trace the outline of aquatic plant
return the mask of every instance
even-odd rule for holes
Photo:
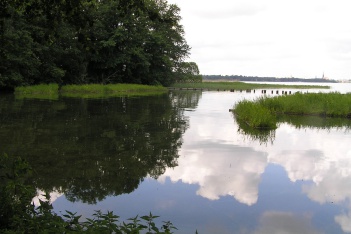
[[[245,100],[243,100],[237,104],[235,108],[234,113],[238,121],[246,123],[249,126],[253,128],[266,129],[273,129],[277,128],[276,123],[276,117],[272,114],[270,110],[264,106],[259,104],[258,102],[253,102]]]
[[[281,116],[290,115],[300,115],[302,116],[307,115],[327,117],[351,118],[351,94],[342,94],[334,92],[332,93],[308,93],[306,94],[296,93],[292,95],[272,97],[262,97],[253,101],[244,100],[237,103],[233,110],[234,113],[238,121],[244,122],[248,125],[254,128],[263,128],[276,129],[278,120],[284,118]]]

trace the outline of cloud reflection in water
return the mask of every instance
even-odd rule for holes
[[[222,196],[231,196],[241,203],[251,206],[257,203],[258,199],[260,179],[268,164],[274,164],[283,167],[292,182],[302,181],[307,182],[302,187],[302,192],[310,199],[321,204],[336,204],[346,203],[346,212],[334,217],[336,223],[338,223],[345,232],[351,232],[351,217],[350,213],[351,189],[351,152],[350,148],[351,134],[343,128],[326,130],[309,128],[303,129],[298,129],[288,124],[281,124],[276,131],[275,139],[272,144],[261,144],[257,141],[251,141],[240,136],[236,131],[237,125],[233,126],[233,119],[228,116],[209,113],[207,114],[200,102],[198,110],[190,114],[190,127],[184,136],[184,143],[180,152],[181,156],[178,160],[179,166],[168,170],[158,180],[163,181],[168,177],[174,182],[179,181],[190,184],[199,184],[197,194],[210,200],[218,199]],[[265,225],[274,221],[281,224],[281,219],[290,220],[291,225],[302,228],[302,233],[317,233],[308,222],[303,224],[291,214],[286,213],[282,214],[275,211],[267,211],[268,213],[261,214],[261,224]],[[262,226],[256,233],[278,233],[269,228]],[[206,102],[206,109],[211,103],[209,98]],[[274,225],[269,225],[272,229]],[[295,234],[297,229],[293,229]]]

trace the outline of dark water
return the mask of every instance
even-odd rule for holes
[[[36,170],[33,182],[39,191],[50,191],[55,212],[70,210],[88,217],[96,210],[113,211],[124,218],[151,213],[161,216],[160,220],[171,220],[178,229],[177,233],[209,233],[351,233],[351,141],[350,120],[329,120],[316,118],[290,119],[282,123],[276,131],[260,135],[241,128],[228,110],[240,99],[258,97],[259,93],[204,92],[180,91],[158,96],[148,97],[93,99],[77,99],[61,98],[55,100],[18,99],[10,95],[0,95],[0,153],[5,152],[9,154],[26,158]]]

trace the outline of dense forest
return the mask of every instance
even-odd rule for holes
[[[13,89],[18,86],[34,85],[44,83],[56,83],[60,85],[73,84],[102,83],[100,84],[119,83],[156,84],[167,85],[177,81],[201,79],[197,65],[193,62],[183,62],[189,54],[190,48],[184,38],[184,31],[180,21],[180,10],[175,4],[169,4],[164,0],[15,0],[1,0],[0,5],[0,89]]]
[[[288,77],[284,78],[270,77],[262,77],[252,76],[232,75],[204,75],[203,78],[205,80],[213,80],[217,81],[219,80],[238,81],[259,82],[318,82],[331,83],[335,83],[338,81],[321,78],[302,78]]]

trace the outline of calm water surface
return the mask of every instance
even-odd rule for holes
[[[305,120],[292,120],[287,123],[281,123],[278,129],[264,138],[243,133],[229,110],[239,100],[246,98],[251,99],[261,95],[259,91],[255,93],[205,92],[179,91],[156,97],[99,99],[76,99],[62,98],[55,100],[16,99],[12,96],[1,96],[0,152],[26,157],[38,172],[32,182],[42,191],[50,191],[55,212],[70,210],[88,217],[96,210],[113,211],[124,219],[150,213],[161,216],[160,221],[171,221],[179,229],[177,233],[228,233],[351,233],[351,141],[350,120],[338,122],[337,127],[323,127],[324,120],[313,118]],[[351,85],[335,84],[332,91],[351,92]]]

